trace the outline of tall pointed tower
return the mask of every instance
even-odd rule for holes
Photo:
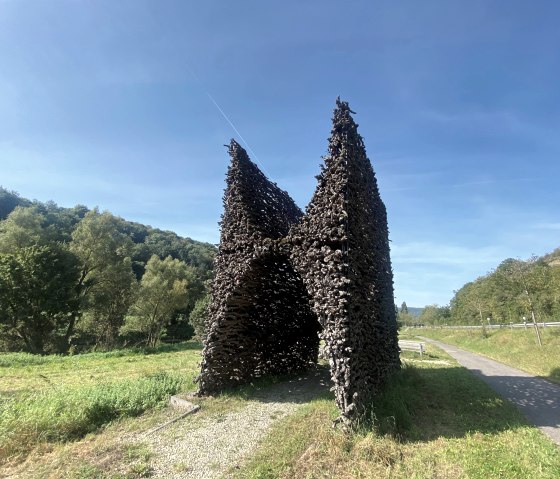
[[[367,403],[378,390],[389,374],[400,367],[386,209],[380,197],[375,175],[347,103],[338,99],[334,110],[333,125],[328,150],[318,181],[318,185],[301,223],[293,227],[290,234],[290,241],[293,245],[291,257],[295,270],[299,272],[313,301],[312,307],[322,327],[322,337],[330,364],[337,404],[341,411],[341,420],[349,422],[364,410]]]

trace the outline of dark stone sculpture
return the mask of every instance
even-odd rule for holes
[[[337,100],[328,154],[318,179],[319,183],[304,216],[289,196],[266,178],[238,144],[233,139],[228,149],[232,159],[228,173],[221,227],[221,241],[216,263],[201,372],[198,378],[200,394],[210,394],[263,375],[304,370],[317,361],[319,338],[325,342],[325,354],[329,360],[337,405],[341,411],[341,420],[347,423],[358,417],[389,375],[400,367],[386,212],[378,191],[375,175],[347,103]]]

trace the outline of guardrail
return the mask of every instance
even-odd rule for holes
[[[528,329],[534,327],[534,325],[531,321],[526,323],[508,323],[484,325],[441,325],[437,326],[433,325],[425,325],[421,326],[417,325],[408,326],[415,328],[444,329],[482,329],[483,327],[487,329],[519,328],[523,328]],[[560,322],[536,322],[537,326],[542,328],[551,327],[560,327]]]

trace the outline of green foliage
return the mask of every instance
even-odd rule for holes
[[[131,253],[133,267],[138,279],[142,276],[145,265],[152,255],[156,254],[162,259],[168,256],[182,261],[195,268],[200,279],[204,281],[211,277],[216,248],[214,245],[193,240],[189,238],[184,238],[171,231],[164,231],[134,222],[126,221],[119,218],[117,227],[119,232],[131,239],[133,245]],[[80,205],[70,208],[63,208],[58,206],[53,202],[42,203],[37,201],[31,202],[15,193],[0,187],[0,231],[4,220],[18,206],[24,210],[30,208],[41,217],[41,227],[49,229],[49,240],[65,242],[69,242],[72,233],[76,226],[85,216],[88,212],[87,207]]]
[[[447,306],[439,306],[434,304],[434,305],[426,305],[418,319],[419,322],[425,325],[443,325],[448,323],[451,317],[450,308]]]
[[[114,347],[117,341],[119,330],[124,321],[124,317],[132,301],[132,289],[135,279],[132,268],[132,261],[129,255],[132,249],[132,242],[129,237],[120,231],[123,221],[107,212],[100,213],[96,208],[86,214],[73,232],[70,248],[81,261],[81,273],[77,287],[82,299],[83,320],[80,329],[94,336],[97,344],[106,347]]]
[[[45,217],[39,212],[37,207],[21,207],[17,206],[9,215],[6,220],[0,222],[0,253],[15,253],[18,249],[39,244],[45,244],[47,241],[47,232],[45,228]]]
[[[82,436],[117,418],[138,415],[148,409],[162,404],[171,395],[179,391],[183,383],[183,379],[177,376],[161,372],[154,375],[107,384],[103,383],[87,387],[64,388],[55,390],[44,390],[30,395],[24,400],[20,397],[6,400],[0,403],[0,460],[16,453],[25,451],[41,442],[71,440]]]
[[[132,291],[136,281],[132,268],[130,257],[107,267],[97,276],[97,284],[90,290],[84,306],[83,316],[78,326],[79,331],[92,335],[95,339],[96,345],[105,348],[111,348],[117,346],[120,327],[124,324],[124,318],[133,300]]]
[[[204,282],[211,278],[213,260],[216,248],[212,245],[180,237],[174,233],[155,229],[138,223],[128,222],[107,212],[100,213],[97,208],[90,211],[84,206],[79,205],[73,208],[61,208],[52,202],[42,203],[21,198],[16,193],[0,188],[0,254],[13,255],[10,260],[4,258],[5,281],[16,281],[16,263],[22,260],[24,249],[34,247],[46,247],[53,251],[65,251],[66,261],[59,260],[52,268],[53,281],[42,286],[37,283],[39,276],[48,280],[48,266],[44,261],[35,279],[36,291],[25,296],[18,290],[12,292],[10,311],[22,311],[29,305],[17,304],[52,287],[52,282],[64,276],[58,266],[73,263],[65,277],[72,282],[60,290],[69,296],[76,295],[80,298],[79,305],[69,312],[62,301],[59,313],[49,311],[51,323],[57,317],[55,329],[44,338],[44,345],[31,346],[13,326],[8,334],[7,324],[15,321],[6,319],[12,313],[4,312],[2,325],[4,333],[0,339],[0,350],[65,351],[71,346],[73,350],[91,347],[111,348],[119,345],[122,340],[118,335],[126,314],[135,299],[136,282],[142,279],[148,262],[155,253],[162,260],[168,256],[189,266],[188,282],[189,286],[185,300],[171,319],[172,335],[185,339],[193,334],[187,319],[197,299],[204,295]],[[80,274],[74,277],[76,258]],[[6,275],[13,268],[11,279]],[[5,302],[9,298],[5,292]]]
[[[152,254],[156,254],[162,259],[168,256],[182,261],[202,271],[211,271],[215,254],[215,248],[208,244],[204,243],[194,242],[187,238],[182,238],[171,231],[151,230],[145,240],[145,242]]]
[[[196,337],[200,340],[204,339],[205,335],[205,325],[208,315],[208,308],[209,308],[211,299],[209,294],[205,294],[202,298],[198,299],[189,317],[189,322],[194,328]]]
[[[146,265],[146,270],[136,292],[136,298],[130,310],[122,329],[123,333],[136,331],[143,335],[148,347],[154,347],[161,338],[164,328],[171,320],[174,314],[187,306],[188,302],[194,299],[189,297],[190,284],[196,282],[196,275],[193,268],[179,260],[168,257],[162,260],[154,254]]]
[[[406,302],[403,301],[402,305],[401,306],[400,313],[405,314],[405,315],[408,314],[408,308]]]
[[[6,219],[11,212],[18,206],[28,206],[32,203],[28,200],[20,197],[18,193],[14,191],[10,191],[0,186],[0,220]]]
[[[64,348],[63,338],[70,319],[75,315],[78,308],[78,300],[75,289],[78,273],[78,265],[75,257],[63,248],[55,246],[26,246],[20,248],[14,253],[0,254],[0,332],[4,341],[10,346],[22,342],[30,352],[42,354],[49,351],[56,351]]]
[[[82,205],[77,205],[71,208],[66,208],[60,207],[51,201],[44,203],[34,201],[32,206],[45,218],[45,224],[49,232],[49,240],[58,242],[69,243],[71,239],[71,233],[88,212],[88,208]]]
[[[530,322],[533,311],[537,321],[546,321],[557,320],[560,315],[560,266],[554,262],[554,255],[546,258],[532,258],[526,261],[515,259],[508,259],[502,262],[494,271],[467,284],[457,291],[450,303],[450,324],[486,324],[489,317],[492,324],[501,323],[518,323],[523,321],[524,316]]]
[[[91,277],[99,271],[120,261],[129,255],[132,247],[132,242],[129,237],[119,231],[123,221],[108,212],[100,213],[96,208],[88,212],[72,233],[72,241],[69,249],[81,260],[85,286],[89,288],[96,279]]]

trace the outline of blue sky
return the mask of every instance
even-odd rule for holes
[[[240,139],[212,101],[212,97],[244,137],[261,167],[304,208],[312,195],[322,155],[326,153],[332,109],[338,94],[353,107],[388,211],[397,304],[406,301],[408,305],[446,304],[461,285],[489,271],[505,258],[545,254],[560,246],[559,180],[560,124],[560,3],[553,1],[296,1],[268,2],[262,1],[0,0],[0,184],[27,197],[71,207],[77,203],[109,210],[117,215],[204,241],[218,242],[222,192],[228,159],[224,145],[232,137]]]

